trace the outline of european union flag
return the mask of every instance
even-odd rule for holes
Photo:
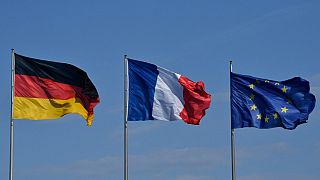
[[[258,78],[239,74],[231,73],[231,100],[232,128],[254,127],[264,129],[278,127],[282,127],[286,129],[294,129],[301,124],[306,123],[308,116],[314,108],[316,100],[314,95],[309,92],[310,90],[309,82],[299,77],[295,77],[285,81],[276,81]]]

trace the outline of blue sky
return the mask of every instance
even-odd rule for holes
[[[14,175],[16,180],[55,180],[59,179],[78,180],[123,179],[123,54],[131,58],[150,62],[184,75],[195,81],[201,80],[205,82],[206,90],[212,94],[212,104],[200,126],[191,126],[178,121],[172,122],[129,122],[129,180],[222,180],[231,178],[230,155],[229,65],[229,60],[233,60],[234,72],[281,81],[296,76],[300,76],[310,81],[312,91],[319,100],[320,80],[320,53],[319,49],[320,35],[320,2],[316,0],[224,1],[207,0],[193,1],[178,0],[96,1],[57,0],[53,1],[27,0],[21,1],[1,1],[0,9],[0,96],[0,179],[8,179],[9,145],[10,89],[10,49],[15,48],[17,53],[42,59],[71,63],[85,70],[98,89],[101,102],[95,109],[95,120],[92,127],[86,127],[85,121],[78,115],[67,115],[61,119],[50,121],[15,121],[15,148]],[[280,180],[285,179],[298,180],[302,179],[319,180],[320,124],[318,120],[320,113],[317,103],[308,123],[300,126],[296,130],[290,131],[279,128],[264,130],[249,128],[235,130],[237,171],[238,180]]]

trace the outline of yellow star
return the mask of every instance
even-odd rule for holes
[[[250,89],[254,89],[254,84],[251,84],[249,85]]]
[[[258,114],[257,117],[258,120],[261,120],[262,116],[261,114]]]
[[[268,122],[269,120],[269,118],[267,116],[264,118],[265,122]]]
[[[286,93],[288,89],[287,88],[285,85],[282,89],[282,92]]]
[[[286,107],[282,107],[284,108],[281,108],[281,112],[282,112],[286,113],[288,109]]]
[[[252,110],[256,110],[257,108],[258,107],[254,104],[255,105],[250,106],[251,111]]]
[[[265,80],[265,83],[269,83],[269,80]]]
[[[278,113],[274,113],[273,116],[273,117],[275,120],[279,118]]]
[[[275,84],[276,85],[280,85],[277,81]]]
[[[255,97],[255,95],[253,94],[250,95],[250,100],[253,101]]]

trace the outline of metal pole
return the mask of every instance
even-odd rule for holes
[[[125,55],[124,58],[124,180],[128,180],[128,120],[127,122],[128,114],[128,62],[127,55]]]
[[[236,180],[235,163],[235,155],[234,138],[234,130],[231,124],[231,151],[232,167],[232,180]],[[231,81],[232,65],[232,61],[230,61],[230,101],[232,101],[232,90]],[[230,111],[232,110],[231,105],[232,102],[230,102]],[[232,111],[231,114],[232,116]]]
[[[14,49],[11,49],[11,61],[12,59],[11,68],[11,106],[10,123],[10,152],[9,169],[9,180],[13,180],[13,161],[14,145],[13,147],[14,141],[14,127],[13,116],[13,112],[14,104],[13,106],[14,98],[14,86],[15,66],[15,62]]]

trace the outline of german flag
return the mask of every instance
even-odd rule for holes
[[[27,57],[14,53],[15,61],[14,92],[14,105],[13,119],[23,119],[40,120],[55,119],[70,113],[75,113],[80,115],[87,121],[87,125],[91,127],[94,115],[93,108],[100,102],[98,93],[95,87],[84,71],[70,64],[41,60]]]

